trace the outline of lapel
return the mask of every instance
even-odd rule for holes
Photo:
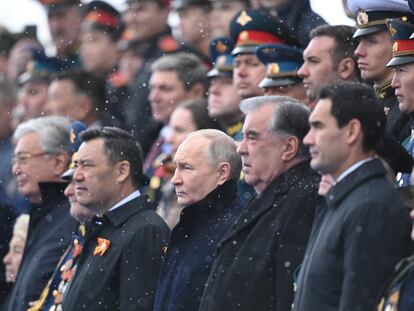
[[[293,167],[272,181],[266,189],[259,195],[255,195],[246,207],[245,211],[239,216],[235,223],[225,236],[219,246],[220,246],[240,232],[258,221],[262,215],[272,208],[278,208],[278,202],[280,198],[287,194],[294,185],[302,178],[312,173],[317,174],[310,169],[309,162],[302,162]]]
[[[372,178],[376,177],[385,176],[386,172],[384,167],[382,164],[380,159],[374,159],[365,163],[352,172],[339,182],[329,191],[325,197],[328,207],[333,207],[338,206],[347,195],[351,193],[354,189],[358,187],[363,183]]]

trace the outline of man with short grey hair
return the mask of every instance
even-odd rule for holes
[[[27,310],[31,301],[37,300],[43,288],[53,272],[58,261],[71,239],[72,232],[76,229],[76,222],[70,215],[68,202],[63,193],[66,185],[61,178],[62,173],[68,168],[70,156],[70,120],[66,118],[53,116],[36,118],[19,125],[14,134],[16,144],[14,152],[13,171],[17,180],[18,191],[31,202],[30,221],[28,235],[23,257],[17,278],[9,297],[7,306],[5,310]]]
[[[241,102],[241,110],[247,115],[242,129],[244,137],[237,150],[242,159],[242,169],[246,183],[254,187],[256,194],[246,207],[236,222],[220,242],[217,249],[217,256],[214,261],[204,291],[199,310],[269,310],[289,311],[293,300],[293,273],[302,260],[313,221],[314,210],[318,200],[317,192],[320,176],[309,167],[309,154],[302,141],[309,128],[308,122],[309,110],[304,104],[292,98],[280,96],[262,96],[247,99]]]
[[[236,151],[236,144],[230,137],[218,130],[207,129],[193,132],[178,148],[174,158],[176,169],[172,179],[177,195],[178,203],[184,207],[178,223],[171,233],[167,250],[162,268],[156,296],[155,310],[198,310],[199,305],[205,282],[208,276],[217,245],[239,214],[240,209],[237,203],[237,181],[240,175],[241,160]]]

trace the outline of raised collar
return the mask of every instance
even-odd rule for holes
[[[216,209],[219,208],[224,208],[232,202],[236,200],[237,192],[237,181],[233,180],[229,180],[222,185],[217,187],[213,190],[203,199],[195,203],[184,208],[183,213],[190,210],[201,211],[199,212],[211,211],[212,208]]]
[[[261,198],[266,199],[266,197],[273,196],[277,194],[282,194],[288,192],[290,188],[311,171],[312,171],[309,164],[309,161],[305,161],[300,163],[299,163],[294,166],[273,180],[266,188],[262,193],[257,195],[257,198],[260,199]]]
[[[372,160],[365,163],[352,172],[337,183],[330,190],[325,197],[328,206],[336,206],[350,193],[356,188],[369,179],[386,175],[386,171],[380,159],[376,159],[378,158]]]
[[[112,211],[105,213],[103,217],[104,219],[108,219],[114,226],[118,226],[123,224],[129,218],[133,215],[142,211],[147,210],[155,210],[155,207],[150,201],[147,195],[142,195],[132,200],[127,202],[122,208],[118,208]]]

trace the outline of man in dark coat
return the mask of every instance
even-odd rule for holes
[[[19,192],[31,202],[30,220],[26,244],[24,250],[24,254],[16,281],[8,298],[5,310],[15,311],[19,310],[26,311],[30,302],[38,299],[40,293],[53,272],[59,259],[70,242],[72,233],[76,227],[74,219],[70,215],[68,202],[63,193],[66,184],[61,178],[61,174],[68,168],[70,148],[70,138],[69,134],[70,122],[67,118],[59,117],[42,117],[20,124],[13,135],[17,143],[14,152],[13,172],[16,176]]]
[[[311,128],[304,140],[305,145],[310,146],[311,166],[323,174],[330,174],[336,183],[326,195],[327,207],[324,214],[313,231],[299,276],[293,311],[319,310],[374,310],[382,287],[391,274],[395,265],[409,250],[410,240],[410,219],[406,208],[392,185],[386,178],[386,172],[380,160],[375,157],[375,149],[382,139],[385,126],[385,115],[375,96],[374,90],[366,85],[348,82],[323,88],[319,95],[319,100],[309,119]]]
[[[308,161],[309,156],[307,148],[301,142],[308,129],[309,109],[303,104],[289,97],[272,96],[248,98],[241,103],[241,109],[246,115],[243,130],[244,138],[238,147],[238,152],[242,158],[245,181],[254,187],[256,194],[247,206],[236,222],[218,245],[217,256],[213,264],[202,298],[200,310],[281,310],[286,311],[290,310],[293,297],[293,273],[302,260],[312,224],[315,207],[317,203],[317,194],[319,175],[310,169]]]
[[[82,144],[79,149],[76,170],[73,176],[77,200],[79,204],[94,211],[97,216],[87,226],[85,240],[82,252],[78,260],[78,266],[70,286],[63,299],[62,310],[152,310],[155,291],[164,250],[169,232],[168,227],[156,213],[153,205],[149,203],[149,198],[137,190],[143,181],[141,148],[132,135],[118,128],[104,127],[100,129],[89,129],[81,133]]]
[[[156,298],[154,310],[198,310],[201,297],[214,257],[214,253],[217,245],[237,217],[241,209],[237,204],[237,181],[240,175],[241,163],[240,157],[236,152],[236,146],[233,140],[221,131],[209,129],[193,132],[179,147],[174,158],[176,169],[172,181],[176,190],[178,203],[184,206],[179,222],[170,235],[166,257],[162,267]]]

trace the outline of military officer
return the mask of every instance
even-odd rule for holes
[[[393,58],[388,62],[387,66],[393,68],[394,72],[391,85],[395,90],[395,94],[399,103],[399,109],[411,119],[411,136],[404,140],[402,144],[413,157],[414,153],[414,146],[413,123],[412,118],[414,111],[414,98],[412,95],[412,87],[414,83],[414,40],[410,39],[410,37],[414,31],[414,24],[401,17],[392,19],[387,23],[392,36],[393,46]],[[408,172],[397,176],[399,186],[404,187],[411,184],[410,175]]]
[[[241,99],[233,82],[233,57],[231,54],[234,44],[231,38],[227,37],[217,37],[211,41],[209,51],[210,57],[215,67],[207,73],[210,83],[208,101],[208,108],[210,117],[217,119],[219,123],[226,133],[236,141],[240,141],[243,139],[242,130],[244,116],[239,107]],[[244,182],[243,173],[238,183],[238,198],[241,205],[244,207],[254,194],[254,189]]]
[[[358,58],[358,66],[363,80],[373,83],[374,87],[387,116],[387,128],[394,136],[397,140],[401,142],[409,136],[409,118],[398,109],[398,101],[391,86],[391,82],[393,73],[392,69],[386,66],[387,62],[392,58],[392,45],[391,36],[387,28],[386,21],[390,18],[401,18],[406,20],[413,19],[412,15],[406,1],[400,0],[395,1],[379,0],[349,0],[348,6],[356,16],[356,22],[357,28],[353,36],[360,41],[354,53]]]
[[[230,32],[235,45],[232,53],[234,57],[233,82],[242,98],[246,98],[263,95],[263,91],[258,85],[265,76],[265,66],[256,58],[255,50],[258,45],[271,43],[276,44],[288,44],[294,46],[300,46],[297,40],[282,21],[268,14],[262,10],[243,10],[233,18],[230,24]]]
[[[302,83],[302,78],[300,78],[297,72],[303,63],[303,59],[302,56],[303,50],[301,49],[280,44],[265,44],[257,47],[256,52],[257,57],[266,67],[266,73],[264,79],[260,82],[259,87],[263,88],[266,95],[279,95],[293,97],[305,103],[307,100],[306,91]]]

